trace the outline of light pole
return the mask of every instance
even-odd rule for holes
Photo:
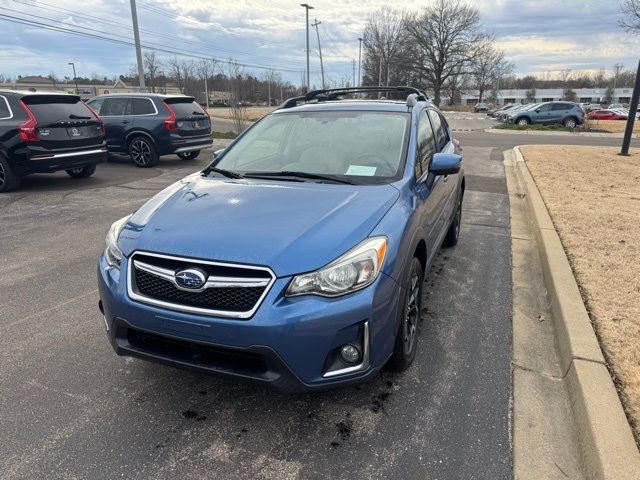
[[[306,11],[306,82],[307,92],[310,88],[310,73],[309,50],[309,10],[315,8],[306,3],[304,4],[300,4],[300,6],[304,7]]]
[[[145,84],[143,64],[142,59],[140,39],[138,25],[137,13],[135,0],[130,0],[131,11],[135,45],[137,62],[138,71],[139,77],[139,83],[140,91],[145,91]]]
[[[76,74],[75,65],[73,62],[69,62],[68,65],[71,65],[73,69],[73,74],[75,86],[75,91],[76,95],[77,95],[79,91],[78,87],[77,78]]]
[[[315,18],[315,23],[311,25],[316,28],[317,37],[318,45],[320,60],[321,73],[322,85],[323,90],[325,87],[324,71],[323,64],[322,53],[319,35],[319,31],[318,26],[323,22],[321,22],[316,19]]]
[[[361,63],[362,43],[363,39],[364,38],[360,37],[358,38],[359,42],[359,50],[358,69],[358,86],[362,86],[361,71]]]

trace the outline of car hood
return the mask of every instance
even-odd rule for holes
[[[128,256],[137,250],[219,261],[268,266],[280,277],[317,269],[331,262],[368,236],[399,196],[398,190],[390,185],[370,185],[366,186],[261,180],[235,180],[203,177],[196,173],[172,185],[151,199],[130,218],[120,235],[118,243],[124,255]]]

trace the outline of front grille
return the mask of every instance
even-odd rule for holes
[[[180,310],[195,311],[199,313],[227,314],[235,317],[246,318],[254,312],[272,282],[273,277],[268,270],[224,264],[203,263],[199,261],[163,256],[158,257],[148,254],[135,254],[130,261],[130,285],[134,299],[145,301]],[[219,276],[229,279],[239,278],[257,280],[267,284],[263,286],[218,286],[207,288],[200,292],[193,292],[178,288],[171,278],[166,278],[136,266],[136,261],[172,272],[177,272],[183,269],[196,267],[212,277]]]
[[[167,359],[218,370],[240,373],[251,376],[263,376],[267,370],[267,366],[261,356],[255,353],[222,347],[210,346],[184,340],[167,337],[134,329],[127,329],[126,338],[130,346],[141,352],[148,353]]]

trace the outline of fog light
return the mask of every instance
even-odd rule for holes
[[[347,345],[342,346],[340,352],[341,357],[343,361],[350,364],[358,362],[360,359],[360,353],[358,349],[354,346],[350,344],[345,344]]]

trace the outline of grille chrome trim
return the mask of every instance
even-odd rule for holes
[[[183,312],[241,319],[248,319],[256,312],[271,289],[276,280],[276,276],[270,268],[250,265],[219,262],[160,254],[143,251],[135,251],[128,257],[127,276],[127,292],[130,299],[143,303]],[[175,281],[174,271],[135,260],[136,254],[153,257],[184,262],[196,265],[200,264],[259,271],[268,273],[271,279],[261,279],[255,278],[210,276],[202,289],[179,289],[194,293],[198,293],[208,288],[241,287],[265,287],[264,291],[252,309],[244,312],[237,312],[194,307],[155,299],[138,293],[133,290],[133,266],[165,280],[171,281],[175,286],[179,288]]]

